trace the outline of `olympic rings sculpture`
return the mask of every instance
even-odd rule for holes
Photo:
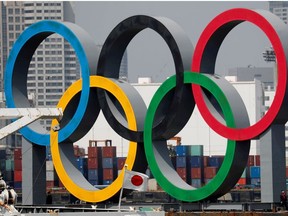
[[[51,126],[60,125],[60,131],[52,131],[48,135],[41,131],[37,125],[30,125],[21,130],[22,135],[28,140],[34,144],[47,146],[51,144],[52,159],[58,175],[63,184],[73,195],[82,200],[92,202],[99,202],[109,199],[118,194],[122,185],[124,173],[123,169],[115,181],[105,189],[99,190],[93,187],[74,166],[73,143],[85,135],[95,122],[101,109],[109,125],[122,137],[130,141],[129,150],[126,161],[129,170],[144,172],[148,163],[151,170],[158,183],[167,193],[180,200],[191,202],[219,197],[229,191],[236,183],[246,167],[250,148],[250,139],[256,138],[273,124],[284,123],[288,120],[287,86],[288,28],[278,17],[268,11],[243,9],[231,9],[220,14],[209,23],[201,35],[194,51],[193,47],[189,39],[177,23],[167,18],[139,15],[130,17],[120,22],[110,33],[100,51],[86,32],[75,24],[52,21],[42,21],[32,25],[21,34],[12,49],[6,66],[5,79],[5,91],[8,108],[28,107],[27,90],[27,75],[30,61],[38,45],[51,34],[56,33],[65,38],[74,48],[80,63],[83,78],[70,86],[59,101],[58,106],[65,112],[61,121],[53,120]],[[224,79],[214,75],[215,63],[218,51],[227,34],[236,26],[244,21],[248,21],[261,29],[266,35],[272,44],[276,55],[278,70],[278,85],[274,101],[266,115],[254,125],[250,125],[247,112],[241,98],[231,84]],[[176,135],[184,127],[192,113],[196,104],[204,119],[212,129],[222,136],[228,139],[226,154],[222,165],[214,179],[201,188],[194,188],[183,181],[174,169],[168,154],[166,140]],[[159,88],[153,97],[147,110],[142,99],[135,89],[128,83],[118,80],[121,60],[124,52],[133,37],[146,28],[150,28],[160,35],[169,47],[174,61],[176,74],[167,79]]]

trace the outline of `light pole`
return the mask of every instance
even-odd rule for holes
[[[264,61],[269,62],[267,63],[272,62],[274,62],[274,89],[276,89],[277,85],[278,76],[277,73],[277,69],[276,58],[274,50],[272,46],[268,48],[266,48],[266,50],[262,53],[263,55]]]

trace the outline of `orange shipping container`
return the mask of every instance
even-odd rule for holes
[[[109,168],[105,168],[104,170],[103,168],[103,180],[114,180],[115,177],[116,179],[116,173],[114,169]]]
[[[202,168],[191,168],[191,178],[194,179],[202,179]]]
[[[216,167],[205,167],[204,170],[204,178],[207,179],[211,179],[217,174],[218,168]]]
[[[106,147],[102,147],[102,157],[105,158],[112,158],[116,157],[116,146],[104,146]]]
[[[100,159],[96,158],[88,158],[88,169],[98,169],[99,168],[99,164],[98,160]]]
[[[88,149],[88,158],[101,158],[101,147],[93,146],[89,146]]]

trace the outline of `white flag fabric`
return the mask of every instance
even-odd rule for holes
[[[140,191],[145,191],[147,190],[148,182],[148,176],[142,173],[128,170],[125,170],[124,182],[123,183],[123,188]]]

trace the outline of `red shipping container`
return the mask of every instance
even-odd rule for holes
[[[22,171],[22,160],[21,159],[17,159],[17,161],[15,158],[14,163],[14,170],[17,171]]]
[[[186,168],[177,168],[176,170],[179,176],[185,181],[186,181],[187,177],[187,172]]]
[[[253,166],[255,166],[255,161],[254,163],[255,159],[255,156],[253,155],[249,155],[247,165],[248,167]]]
[[[115,171],[114,170],[109,168],[105,168],[104,170],[103,168],[103,180],[113,180],[115,176],[114,177]]]
[[[246,185],[246,178],[240,178],[237,183],[237,184],[242,185]]]
[[[99,158],[88,158],[88,169],[98,169],[99,168],[98,159]]]
[[[202,168],[191,168],[191,178],[194,179],[202,179]]]
[[[260,166],[260,155],[255,155],[255,166]]]
[[[204,178],[207,179],[211,179],[217,174],[218,168],[216,167],[205,167],[204,170]]]
[[[16,171],[15,169],[14,174],[14,181],[19,182],[23,181],[22,180],[22,171]]]
[[[116,146],[105,146],[103,147],[102,148],[102,157],[105,158],[112,158],[116,157]]]
[[[14,159],[19,159],[17,160],[22,159],[22,149],[20,148],[15,148],[14,151]]]
[[[117,169],[119,170],[123,169],[124,165],[125,165],[126,157],[121,158],[123,157],[119,158],[117,158]]]
[[[54,181],[46,181],[46,188],[53,188],[54,186]]]
[[[93,146],[89,146],[88,149],[88,158],[101,158],[101,147]]]

